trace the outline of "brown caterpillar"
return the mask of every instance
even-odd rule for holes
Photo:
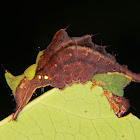
[[[114,94],[109,92],[106,90],[104,93],[104,94],[108,100],[111,106],[111,110],[112,108],[114,112],[118,117],[122,117],[120,116],[124,115],[125,112],[127,112],[130,106],[129,101],[124,97],[120,97]]]
[[[125,67],[116,62],[116,60],[114,56],[106,52],[105,47],[97,45],[93,43],[90,35],[86,35],[81,37],[69,37],[65,29],[60,29],[55,35],[52,41],[48,47],[43,51],[39,53],[37,58],[36,63],[29,67],[22,75],[14,77],[10,73],[6,71],[6,79],[9,85],[13,91],[15,99],[17,104],[15,113],[13,115],[13,120],[16,120],[19,113],[29,101],[32,95],[37,88],[44,87],[50,85],[56,88],[63,89],[68,86],[72,85],[74,83],[80,83],[84,84],[85,82],[90,80],[95,74],[111,72],[117,72],[124,73],[129,76],[132,77],[133,81],[140,82],[140,74],[136,74],[132,72]],[[15,87],[13,84],[15,79],[16,82]]]

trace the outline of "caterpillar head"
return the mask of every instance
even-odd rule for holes
[[[46,75],[42,76],[40,75],[36,75],[36,71],[38,62],[40,58],[40,57],[43,53],[42,52],[44,51],[40,51],[38,55],[36,60],[36,64],[34,64],[28,67],[24,72],[24,73],[18,76],[13,76],[10,72],[6,70],[5,77],[8,84],[12,91],[17,105],[16,104],[16,109],[14,114],[13,116],[13,120],[16,120],[18,114],[29,101],[32,96],[32,95],[37,88],[45,86],[50,83],[49,82],[48,79],[50,78]]]

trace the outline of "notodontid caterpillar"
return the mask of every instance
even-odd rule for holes
[[[16,101],[16,110],[13,115],[13,120],[16,120],[19,113],[29,101],[32,96],[34,92],[37,88],[44,87],[50,85],[56,88],[63,89],[68,86],[72,85],[74,83],[81,83],[83,84],[92,79],[93,76],[97,74],[105,74],[109,72],[111,73],[116,72],[123,73],[131,77],[134,82],[140,82],[140,74],[133,73],[124,66],[120,65],[116,60],[114,56],[106,52],[105,47],[97,45],[92,42],[91,35],[85,35],[81,37],[69,37],[65,29],[60,29],[55,35],[52,41],[48,47],[44,50],[39,52],[38,57],[37,55],[36,63],[27,68],[23,74],[18,76],[13,76],[10,72],[6,71],[5,75],[7,83],[12,90],[14,97]]]

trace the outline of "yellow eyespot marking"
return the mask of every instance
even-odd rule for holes
[[[46,74],[44,77],[44,79],[48,79],[49,78]]]
[[[41,79],[43,77],[40,75],[38,75],[38,79]]]

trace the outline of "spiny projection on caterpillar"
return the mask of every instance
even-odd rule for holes
[[[17,76],[13,76],[10,72],[6,71],[5,75],[7,83],[12,90],[16,103],[16,107],[12,120],[16,120],[19,113],[29,101],[33,94],[37,88],[44,87],[50,85],[56,88],[63,90],[65,87],[70,86],[74,83],[80,83],[84,84],[88,81],[91,80],[93,81],[99,78],[95,77],[98,74],[107,74],[108,72],[113,73],[122,73],[126,75],[136,82],[140,82],[140,74],[133,73],[125,66],[120,65],[116,60],[114,56],[106,52],[105,47],[97,45],[92,42],[91,35],[85,35],[81,37],[69,37],[65,29],[60,29],[54,36],[51,43],[49,45],[45,50],[39,52],[38,57],[37,55],[36,63],[27,68],[22,75]],[[124,97],[120,97],[110,92],[111,87],[105,90],[105,94],[115,113],[120,116],[129,109],[129,103]],[[103,78],[99,83],[100,84],[104,82]],[[106,85],[102,85],[103,88],[107,87],[108,83]]]

